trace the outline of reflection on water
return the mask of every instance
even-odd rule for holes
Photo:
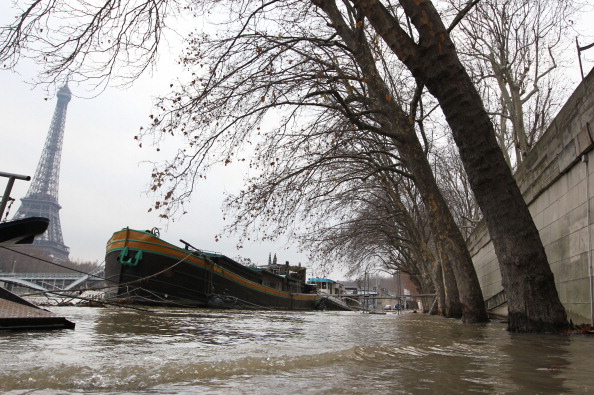
[[[51,309],[77,323],[76,331],[16,333],[0,333],[0,391],[11,393],[127,392],[192,394],[197,393],[327,393],[354,394],[358,393],[411,394],[470,392],[494,394],[541,393],[594,393],[594,338],[509,334],[503,324],[465,325],[457,321],[411,313],[403,314],[372,315],[350,312],[292,312],[159,309],[149,312],[109,308],[64,307]]]

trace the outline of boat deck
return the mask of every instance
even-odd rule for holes
[[[4,289],[0,288],[0,331],[13,330],[50,329],[74,329],[75,324],[69,321],[65,317],[60,317],[51,312],[42,309],[28,302],[16,295]]]

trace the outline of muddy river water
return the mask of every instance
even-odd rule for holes
[[[509,334],[504,324],[466,325],[454,320],[411,313],[378,315],[355,312],[294,312],[155,309],[147,312],[116,308],[55,307],[50,310],[76,323],[76,330],[17,333],[0,333],[0,392],[12,394],[114,393],[185,394],[437,394],[477,393],[498,394],[541,394],[594,393],[594,337]]]

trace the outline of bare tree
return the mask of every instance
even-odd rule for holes
[[[306,161],[306,167],[293,169],[290,176],[280,176],[287,168],[271,167],[271,173],[262,179],[258,179],[242,194],[231,198],[230,206],[234,208],[232,228],[239,227],[247,237],[260,228],[259,222],[268,223],[269,216],[276,218],[275,222],[293,221],[297,212],[307,228],[295,233],[292,237],[299,238],[304,246],[313,252],[313,261],[329,262],[325,269],[330,272],[334,262],[348,262],[346,266],[352,274],[366,270],[371,262],[378,262],[375,266],[388,271],[400,270],[416,277],[420,289],[437,289],[444,315],[458,317],[462,315],[455,279],[451,276],[447,278],[451,283],[447,286],[450,304],[446,306],[442,276],[436,281],[435,258],[428,245],[432,234],[427,234],[427,216],[416,193],[406,206],[401,199],[412,195],[409,176],[396,155],[396,150],[389,139],[372,136],[350,140],[347,136],[330,154],[323,152],[314,154],[323,156],[318,160]],[[274,152],[281,157],[287,156],[285,151],[280,148]],[[407,191],[401,192],[399,185],[409,185]],[[307,157],[315,153],[308,150]],[[246,216],[252,220],[245,221]]]
[[[455,280],[452,275],[444,279],[442,268],[429,244],[435,243],[430,234],[422,234],[427,231],[426,218],[418,215],[423,209],[418,206],[420,202],[409,202],[405,205],[398,190],[402,185],[402,180],[395,184],[388,174],[377,174],[375,182],[381,183],[377,186],[371,181],[359,188],[360,192],[355,195],[348,194],[336,202],[335,206],[347,207],[351,204],[357,204],[357,211],[345,222],[334,223],[305,237],[305,242],[315,246],[320,255],[341,261],[348,260],[352,272],[362,271],[370,261],[378,261],[380,267],[390,272],[399,271],[407,273],[416,281],[417,288],[424,293],[436,292],[438,296],[439,314],[451,317],[458,317],[462,314]]]
[[[520,163],[549,124],[560,103],[554,100],[559,97],[560,84],[555,78],[562,52],[571,43],[566,39],[572,28],[570,18],[577,10],[573,1],[541,0],[486,0],[478,2],[460,23],[454,36],[458,51],[471,73],[473,79],[483,94],[485,104],[493,118],[501,148],[505,151],[511,148],[508,162],[511,168]],[[467,3],[454,0],[453,5],[457,10]],[[493,91],[492,96],[487,93]]]
[[[509,330],[521,332],[557,331],[567,326],[567,318],[565,310],[559,299],[554,280],[538,231],[496,140],[493,125],[483,105],[482,100],[458,57],[455,47],[440,16],[430,1],[400,0],[401,9],[411,21],[419,37],[412,37],[402,28],[399,20],[392,10],[376,0],[354,0],[377,32],[417,79],[422,82],[433,96],[438,100],[450,127],[475,196],[484,216],[502,272],[502,281],[508,300]]]
[[[482,301],[482,295],[470,256],[458,228],[453,226],[454,222],[446,203],[437,186],[425,154],[414,131],[412,120],[393,99],[393,91],[379,78],[380,74],[375,66],[374,58],[366,43],[365,33],[360,22],[362,17],[357,10],[347,7],[343,10],[350,19],[350,24],[346,22],[340,9],[332,1],[315,1],[316,5],[322,9],[329,19],[329,25],[333,27],[351,51],[360,67],[364,82],[369,86],[368,94],[377,109],[378,121],[384,131],[392,137],[404,162],[411,173],[427,208],[431,226],[434,230],[435,237],[439,238],[438,245],[444,249],[453,270],[460,295],[460,301],[464,320],[468,322],[480,322],[488,319]]]
[[[72,80],[92,81],[96,86],[105,87],[112,78],[117,78],[120,84],[130,83],[153,66],[158,58],[158,48],[162,43],[163,35],[172,19],[179,19],[183,10],[176,1],[168,0],[132,1],[107,0],[96,2],[77,1],[73,2],[34,0],[19,7],[13,23],[0,27],[0,63],[3,69],[13,69],[22,57],[30,57],[43,66],[42,82],[62,82],[65,76]]]
[[[475,199],[462,164],[452,143],[441,147],[436,147],[432,152],[434,170],[437,178],[440,189],[444,195],[453,214],[454,218],[466,241],[478,224],[482,219],[482,215]],[[450,137],[445,140],[450,141]]]

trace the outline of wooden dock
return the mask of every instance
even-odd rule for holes
[[[49,311],[40,308],[9,291],[0,287],[0,331],[32,330],[37,329],[45,330],[52,329],[75,329],[75,324],[63,317],[60,317]]]

